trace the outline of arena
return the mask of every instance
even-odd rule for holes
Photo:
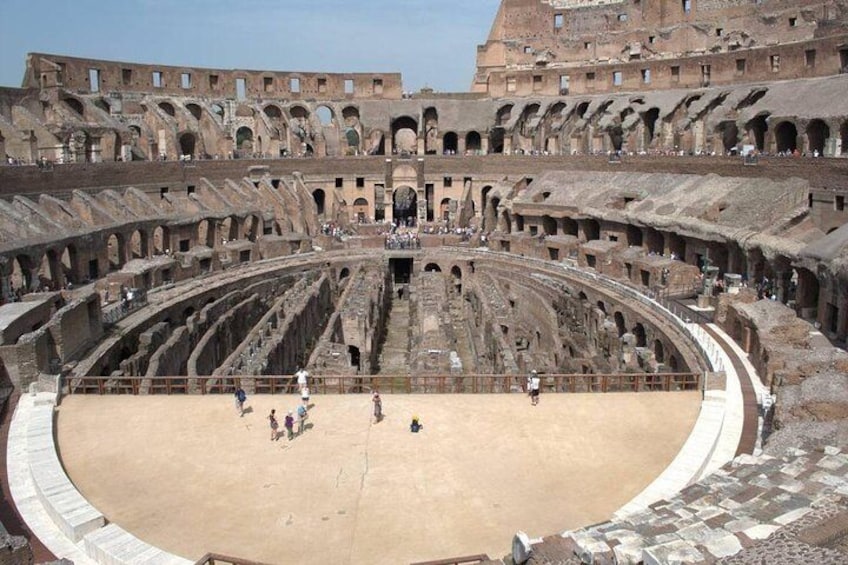
[[[848,20],[844,3],[502,0],[486,44],[479,46],[471,93],[404,92],[400,74],[254,71],[167,66],[29,53],[22,88],[0,88],[0,144],[8,165],[0,168],[0,347],[4,396],[6,562],[142,563],[844,563],[848,544],[848,354],[848,273],[845,262],[848,124]],[[308,428],[293,440],[268,441],[268,411],[293,412],[300,400],[294,373],[303,366],[311,375]],[[233,410],[233,391],[246,390],[249,410],[242,418]],[[531,370],[539,376],[540,406],[527,399]],[[370,417],[374,390],[384,397],[386,418]],[[425,424],[418,436],[408,430],[414,414]]]

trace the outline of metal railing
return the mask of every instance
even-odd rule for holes
[[[374,390],[394,394],[493,394],[526,392],[527,375],[488,375],[478,374],[458,375],[440,374],[436,375],[347,376],[333,375],[311,376],[309,387],[311,393],[336,395],[369,393]],[[67,383],[67,394],[124,394],[128,395],[151,394],[231,394],[238,385],[256,394],[294,394],[300,389],[292,376],[236,376],[172,377],[117,377],[88,376],[69,378]],[[540,374],[542,393],[591,393],[673,391],[701,390],[701,373],[628,373],[624,374]]]

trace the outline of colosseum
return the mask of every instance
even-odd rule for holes
[[[848,1],[835,0],[501,0],[467,92],[405,91],[400,73],[324,73],[194,68],[28,53],[22,86],[0,90],[0,396],[3,401],[0,563],[108,564],[487,564],[846,563],[848,555]],[[294,374],[308,371],[306,391]]]

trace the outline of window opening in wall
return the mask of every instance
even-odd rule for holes
[[[567,95],[569,92],[570,84],[569,86],[570,80],[569,75],[561,75],[559,83],[559,91],[561,95]]]
[[[535,236],[538,235],[538,227],[534,225],[530,226],[529,227],[529,232],[531,236]]]
[[[300,91],[300,79],[295,77],[291,78],[290,79],[289,84],[289,88],[291,93],[299,93]]]
[[[273,92],[274,88],[274,81],[273,77],[263,77],[263,88],[264,92],[268,93]]]
[[[721,28],[716,28],[715,33],[717,37],[721,37],[723,34],[723,29]]]
[[[515,77],[507,77],[506,82],[506,91],[509,92],[515,92],[516,90],[516,81]]]
[[[383,92],[383,80],[381,79],[374,79],[373,82],[373,88],[374,94],[382,94]]]
[[[839,50],[840,60],[840,73],[848,73],[848,48]]]
[[[339,189],[343,188],[343,177],[336,177],[335,180],[335,188]]]
[[[244,100],[246,97],[246,79],[242,78],[236,78],[236,96],[238,100]]]
[[[620,71],[614,71],[613,74],[613,84],[614,86],[618,86],[622,85],[623,78],[622,76],[622,72]]]
[[[180,241],[179,239],[178,247],[180,252],[188,252],[190,248],[190,240],[188,239],[181,239]]]
[[[153,71],[152,76],[153,88],[163,88],[163,77],[161,71]]]
[[[533,75],[533,90],[536,91],[541,90],[543,85],[543,79],[542,75]]]
[[[709,86],[711,78],[711,65],[701,65],[702,78],[701,82],[702,86]]]
[[[187,193],[188,195],[195,194],[196,188],[196,186],[194,185],[187,185]]]
[[[564,22],[564,17],[562,13],[559,13],[554,15],[554,27],[555,29],[559,29],[563,28]]]
[[[132,83],[132,79],[133,73],[132,69],[122,69],[122,84],[125,86],[130,86]]]
[[[364,188],[365,186],[365,181],[364,177],[356,177],[356,187],[359,188]]]
[[[209,86],[211,90],[217,90],[219,87],[219,76],[214,74],[210,75],[209,76]]]
[[[524,49],[524,53],[527,54],[532,54],[533,52],[533,48],[530,46],[525,46]]]
[[[326,93],[327,87],[327,79],[325,78],[318,78],[317,80],[318,92],[321,93]]]
[[[649,84],[651,81],[651,73],[650,69],[643,69],[641,70],[642,82],[645,84]]]
[[[452,187],[452,177],[444,177],[443,182],[443,184],[445,188],[449,188]]]
[[[691,11],[691,0],[682,0],[682,4],[683,10],[685,14],[689,14]]]
[[[797,18],[795,17],[790,17],[788,21],[790,27],[797,27]]]
[[[95,93],[100,92],[100,71],[97,69],[89,69],[89,76],[90,92]]]
[[[167,187],[160,187],[160,198],[163,199],[164,199],[166,194],[168,194],[169,190],[169,188]]]
[[[621,13],[623,14],[618,14],[618,21],[623,22],[627,21],[628,19],[628,15],[625,13]]]
[[[185,89],[189,89],[192,87],[191,74],[189,73],[181,73],[181,88]]]
[[[778,55],[771,55],[770,58],[771,71],[775,73],[780,71],[780,56]]]
[[[648,40],[649,44],[654,44],[656,41],[656,37],[654,36],[649,36]]]
[[[805,50],[805,64],[807,68],[814,68],[816,64],[816,49]]]
[[[344,84],[344,90],[345,94],[354,94],[354,81],[351,79],[345,79]]]
[[[746,59],[736,59],[736,74],[739,75],[744,75],[746,71]]]
[[[808,195],[808,208],[812,208],[814,200],[813,195],[814,194],[810,193]]]
[[[671,81],[677,83],[675,82],[679,82],[680,74],[680,67],[678,66],[672,66],[670,67],[671,75]]]
[[[587,72],[586,75],[587,90],[592,90],[594,89],[595,77],[595,72]]]
[[[844,195],[836,195],[835,198],[835,210],[838,211],[844,211],[845,205],[845,199]]]

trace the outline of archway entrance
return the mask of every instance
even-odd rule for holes
[[[819,155],[823,155],[826,141],[830,136],[830,132],[828,126],[821,120],[815,119],[810,122],[807,128],[807,134],[810,153],[817,151]]]
[[[778,152],[791,153],[795,151],[797,147],[797,130],[795,125],[790,122],[782,122],[775,128],[775,136]]]
[[[415,190],[407,186],[397,188],[393,195],[393,216],[397,225],[405,225],[409,227],[416,225],[417,217],[417,194]]]
[[[196,139],[193,133],[185,133],[180,136],[179,140],[180,148],[180,154],[183,156],[195,157]]]
[[[325,193],[323,189],[316,189],[313,193],[313,198],[315,202],[317,210],[317,214],[320,216],[325,214]]]

